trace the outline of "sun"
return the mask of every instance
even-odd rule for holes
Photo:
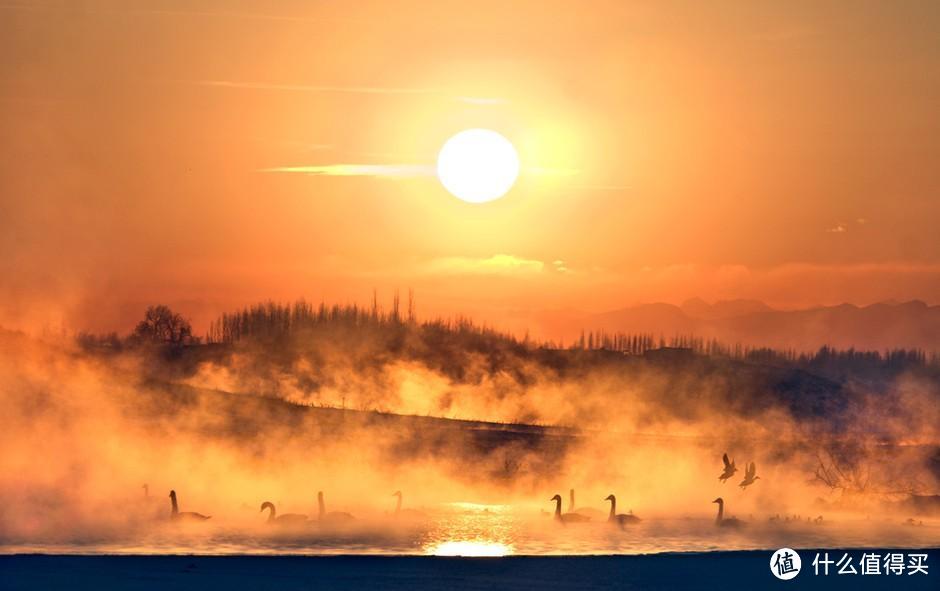
[[[447,140],[439,152],[437,162],[437,176],[444,187],[457,198],[470,203],[484,203],[500,198],[510,190],[518,177],[520,166],[518,154],[510,141],[499,133],[486,129],[468,129],[458,133]]]

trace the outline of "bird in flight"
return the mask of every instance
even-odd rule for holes
[[[734,460],[729,461],[727,453],[723,453],[724,472],[719,476],[719,480],[723,483],[733,476],[737,471]]]
[[[748,486],[754,483],[754,482],[761,477],[756,476],[756,465],[754,461],[746,465],[745,477],[739,485],[743,491]]]

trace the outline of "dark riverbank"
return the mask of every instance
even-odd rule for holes
[[[940,571],[940,550],[901,551],[927,553],[928,575],[837,575],[834,567],[828,576],[814,575],[812,561],[816,551],[801,551],[803,562],[801,573],[791,581],[778,581],[769,570],[770,551],[726,552],[629,556],[472,558],[357,556],[314,557],[276,556],[89,556],[25,555],[0,556],[0,588],[10,591],[32,589],[126,589],[143,591],[153,589],[267,589],[289,591],[296,589],[392,590],[449,589],[511,589],[515,590],[598,589],[753,589],[786,587],[793,589],[938,589]],[[830,550],[830,558],[838,559],[845,550]],[[858,561],[863,551],[847,551]]]

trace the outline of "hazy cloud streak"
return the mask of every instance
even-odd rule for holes
[[[212,87],[266,90],[324,93],[378,94],[436,94],[442,91],[431,88],[347,86],[278,84],[210,80],[194,82],[196,85]]]
[[[294,92],[358,94],[381,95],[445,95],[452,100],[477,105],[494,105],[505,104],[507,100],[497,97],[454,96],[439,88],[405,87],[344,86],[328,85],[282,84],[261,83],[218,80],[202,80],[193,83],[199,86],[239,89],[268,90]]]
[[[317,176],[359,176],[405,178],[431,176],[435,176],[435,169],[432,165],[410,164],[333,164],[329,165],[281,167],[262,169],[261,172],[289,173],[298,173]]]
[[[526,259],[512,255],[504,254],[497,254],[487,258],[455,257],[442,257],[431,260],[424,266],[423,271],[428,274],[458,275],[463,274],[496,275],[514,275],[521,274],[528,275],[541,273],[545,266],[542,261],[531,259]]]

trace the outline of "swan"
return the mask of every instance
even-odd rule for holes
[[[755,462],[750,462],[752,463],[746,465],[745,477],[739,485],[743,491],[746,487],[754,483],[758,479],[761,477],[756,476],[756,466]]]
[[[640,518],[632,514],[632,510],[629,514],[616,514],[616,498],[614,494],[610,494],[603,500],[611,502],[609,515],[607,521],[612,524],[615,524],[622,528],[626,525],[633,525],[638,523],[642,520]]]
[[[260,512],[262,512],[266,509],[270,509],[269,515],[267,520],[268,524],[286,525],[301,523],[308,521],[307,515],[291,513],[278,516],[277,517],[275,505],[269,501],[267,501],[261,504]]]
[[[355,519],[350,513],[344,512],[326,512],[325,507],[324,495],[322,491],[318,491],[318,521],[323,522],[341,523],[351,521]]]
[[[734,460],[729,461],[727,453],[723,453],[723,458],[724,470],[718,479],[723,483],[733,476],[737,470]]]
[[[575,489],[569,489],[569,502],[568,513],[575,513],[599,520],[604,519],[606,516],[604,512],[590,507],[584,507],[576,508],[575,497]]]
[[[149,487],[146,483],[142,485],[143,493],[143,497],[137,499],[134,505],[135,512],[139,518],[150,519],[158,520],[165,517],[164,506],[158,498],[149,495]]]
[[[718,504],[718,512],[715,523],[717,527],[739,528],[745,525],[741,521],[734,517],[724,518],[724,502],[723,498],[719,497],[712,502]]]
[[[564,524],[571,523],[577,523],[590,521],[590,517],[585,516],[580,514],[572,512],[561,514],[562,497],[556,493],[550,500],[555,502],[556,506],[554,514],[554,519]]]
[[[209,519],[212,517],[195,512],[179,512],[177,497],[175,490],[171,490],[169,495],[171,502],[171,520],[188,521],[204,521]]]
[[[402,509],[402,493],[400,490],[395,492],[391,495],[397,497],[396,505],[394,515],[396,518],[413,519],[426,519],[427,515],[422,511],[411,509]]]

